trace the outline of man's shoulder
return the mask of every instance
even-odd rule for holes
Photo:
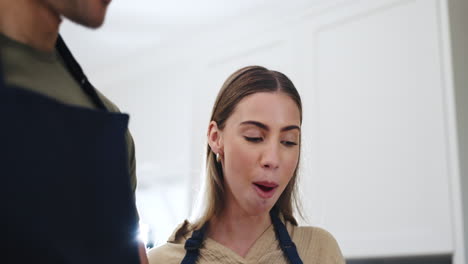
[[[105,107],[111,112],[120,112],[120,110],[115,103],[114,103],[102,93],[98,90],[96,88],[96,91],[99,97],[102,101]]]

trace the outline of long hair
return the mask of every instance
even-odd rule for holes
[[[301,123],[302,123],[302,105],[300,96],[295,87],[288,77],[279,72],[270,70],[260,66],[249,66],[240,69],[232,74],[224,83],[216,99],[211,115],[210,122],[215,121],[219,129],[223,130],[226,124],[226,121],[231,115],[240,101],[246,97],[255,93],[264,92],[281,92],[289,96],[296,104],[299,110]],[[224,177],[221,163],[216,162],[216,155],[207,144],[206,155],[206,161],[205,196],[204,207],[200,218],[195,221],[193,228],[198,229],[214,216],[219,216],[221,213],[225,204],[225,194]],[[278,200],[275,205],[286,220],[296,225],[298,224],[293,214],[293,207],[302,217],[297,191],[297,173],[299,166],[298,162],[292,178]]]

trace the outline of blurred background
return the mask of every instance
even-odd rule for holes
[[[89,30],[66,21],[62,24],[61,33],[93,84],[131,116],[130,128],[136,144],[138,189],[136,194],[141,223],[141,238],[152,246],[162,245],[176,226],[192,214],[202,178],[209,115],[217,93],[225,79],[235,70],[248,65],[260,65],[283,72],[291,78],[302,96],[304,112],[300,183],[303,206],[307,218],[301,223],[323,227],[334,235],[349,263],[366,263],[370,259],[385,259],[389,262],[371,263],[466,263],[468,210],[468,119],[468,52],[468,4],[466,0],[245,0],[228,1],[202,0],[196,1],[116,0],[111,3],[104,26],[98,30]]]

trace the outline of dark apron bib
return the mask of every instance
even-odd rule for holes
[[[92,98],[99,110],[93,110],[66,105],[40,94],[17,87],[8,86],[4,83],[3,74],[0,68],[0,138],[2,142],[0,149],[0,210],[1,214],[0,221],[2,248],[2,263],[139,263],[136,239],[137,221],[136,210],[131,189],[125,139],[129,115],[108,112],[60,37],[57,43],[57,48],[75,79],[79,81],[84,91]]]
[[[280,247],[288,260],[290,264],[301,264],[303,263],[297,251],[297,249],[294,243],[291,239],[285,226],[281,221],[278,216],[279,212],[275,206],[270,212],[270,216],[274,227],[276,236],[279,243]],[[205,233],[207,228],[207,223],[203,227],[193,232],[191,237],[186,242],[184,246],[186,250],[186,255],[180,264],[195,264],[199,256],[199,250],[203,243],[205,237]]]

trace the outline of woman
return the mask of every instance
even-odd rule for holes
[[[270,264],[283,263],[344,263],[340,250],[334,238],[326,231],[313,227],[298,227],[293,212],[293,205],[297,206],[296,191],[297,172],[300,154],[302,111],[300,96],[292,83],[284,74],[257,66],[251,66],[240,69],[228,78],[219,93],[214,106],[208,130],[206,195],[206,207],[202,216],[193,224],[186,221],[177,228],[166,244],[149,252],[149,260],[151,264],[162,263],[266,263]]]

